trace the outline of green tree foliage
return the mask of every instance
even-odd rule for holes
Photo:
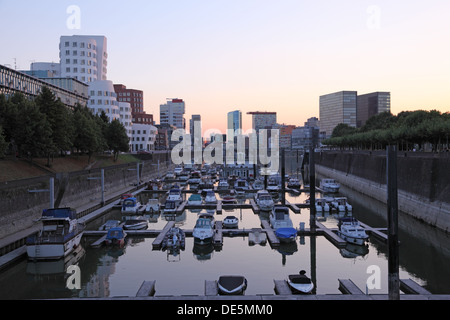
[[[63,152],[71,149],[74,132],[72,124],[70,111],[59,99],[58,100],[48,87],[43,87],[41,92],[35,101],[40,111],[45,114],[52,130],[52,148],[49,149],[49,154],[56,149],[62,154]]]
[[[357,132],[357,129],[346,124],[340,123],[342,124],[337,125],[333,131],[332,133],[332,137],[334,138],[341,137],[349,135],[351,135]]]
[[[402,112],[395,116],[389,113],[383,113],[373,117],[367,121],[366,125],[358,131],[350,132],[345,132],[346,128],[344,124],[337,127],[337,133],[333,132],[333,137],[322,142],[324,144],[341,148],[374,149],[385,149],[386,145],[391,144],[395,144],[399,145],[401,150],[411,150],[416,144],[420,149],[426,143],[431,143],[433,151],[440,151],[449,148],[450,124],[450,117],[449,113],[444,113],[434,110],[430,111],[419,110]]]
[[[6,140],[4,135],[3,133],[3,129],[0,125],[0,158],[2,158],[4,157],[9,144]]]
[[[105,113],[95,115],[85,106],[77,105],[72,109],[67,107],[47,88],[43,88],[41,94],[33,100],[29,100],[23,94],[15,94],[7,98],[0,94],[0,157],[5,154],[28,158],[31,160],[35,157],[49,157],[58,152],[62,153],[70,150],[88,154],[90,163],[93,153],[114,150],[116,161],[119,152],[128,152],[129,139],[123,126],[117,120],[110,123]]]
[[[129,152],[129,139],[125,128],[119,121],[115,119],[107,126],[106,131],[106,138],[109,148],[114,154],[114,160],[116,161],[120,152]]]

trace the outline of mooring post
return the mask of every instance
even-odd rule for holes
[[[314,151],[314,147],[310,147],[309,156],[309,163],[310,185],[310,228],[312,232],[315,232],[316,228],[316,216],[315,195],[316,190],[315,185],[315,170]]]
[[[50,178],[49,185],[50,202],[50,209],[54,209],[55,202],[54,197],[54,177]]]
[[[286,202],[286,198],[285,194],[286,190],[285,185],[285,151],[284,147],[281,151],[281,181],[282,201],[282,205],[285,206]]]
[[[387,159],[386,163],[387,171],[387,195],[388,227],[388,282],[389,300],[400,300],[399,262],[398,222],[398,201],[397,178],[397,147],[391,145],[387,147]]]

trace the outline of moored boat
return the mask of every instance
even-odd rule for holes
[[[201,217],[197,219],[196,224],[193,230],[193,234],[194,240],[195,243],[204,244],[211,243],[213,239],[214,233],[213,224],[211,220],[211,219]]]
[[[226,228],[237,228],[238,226],[239,221],[237,217],[233,216],[227,216],[223,221],[223,227]]]
[[[287,281],[289,286],[293,292],[293,293],[310,294],[314,288],[314,285],[310,278],[306,277],[306,273],[303,269],[298,275],[289,275]]]
[[[258,206],[259,206],[260,210],[267,211],[269,211],[273,209],[275,203],[274,202],[272,197],[268,191],[264,190],[261,190],[256,193],[255,197],[255,201]]]
[[[26,238],[26,248],[29,259],[38,260],[58,260],[65,257],[80,245],[85,226],[79,223],[77,218],[77,214],[75,210],[70,208],[61,208],[57,209],[47,209],[43,210],[40,220],[42,223],[42,229],[37,233]]]
[[[350,212],[352,211],[352,207],[348,202],[347,198],[345,197],[335,197],[331,202],[332,207],[336,210],[340,211],[341,212],[347,211]]]
[[[352,217],[345,218],[340,218],[338,226],[338,235],[349,243],[354,244],[360,245],[364,245],[368,241],[369,237],[366,232],[361,226],[358,220]]]
[[[202,198],[200,194],[192,194],[188,199],[188,205],[193,205],[198,206],[202,205]]]
[[[137,213],[141,205],[140,204],[135,197],[130,197],[123,200],[121,212],[125,214],[136,213]]]
[[[332,179],[322,179],[320,183],[320,190],[321,188],[323,192],[330,193],[335,193],[339,192],[340,186],[340,185],[336,180]]]
[[[148,228],[148,220],[144,219],[144,217],[132,217],[128,219],[127,219],[124,224],[123,227],[125,230],[143,230]]]
[[[282,242],[290,242],[295,240],[297,236],[297,229],[293,228],[293,224],[289,216],[289,208],[285,206],[275,205],[272,210],[270,216],[270,222],[271,226],[275,229],[275,233],[278,239]]]
[[[248,283],[246,278],[242,276],[230,275],[232,276],[221,276],[217,282],[219,290],[219,294],[224,295],[243,295],[245,292]]]
[[[109,229],[105,240],[105,244],[110,245],[114,245],[123,246],[127,235],[123,228],[119,227],[116,227]]]
[[[163,240],[162,244],[162,248],[163,252],[165,250],[176,251],[178,252],[185,249],[185,235],[184,231],[177,227],[172,227],[167,233]]]

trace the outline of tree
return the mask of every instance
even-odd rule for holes
[[[80,105],[77,105],[74,110],[73,118],[73,122],[75,130],[73,145],[79,152],[86,152],[89,156],[88,161],[89,163],[94,152],[98,151],[99,147],[99,141],[101,132],[91,112],[87,108]]]
[[[50,156],[53,155],[53,151],[59,150],[61,154],[65,151],[69,150],[72,146],[73,136],[74,132],[71,123],[71,118],[70,110],[58,99],[57,99],[50,89],[44,86],[40,94],[35,99],[37,105],[40,111],[45,114],[49,123],[53,133],[52,140],[54,148],[49,149],[47,166],[50,166]]]
[[[337,137],[341,137],[352,134],[357,133],[358,130],[357,129],[346,124],[340,123],[342,124],[338,124],[334,129],[332,133],[332,137],[334,138]]]
[[[117,161],[120,152],[129,152],[129,138],[126,131],[125,127],[121,124],[119,120],[115,119],[108,125],[106,132],[106,140],[110,150],[114,152],[114,161]]]
[[[9,145],[9,143],[7,142],[3,133],[3,129],[0,125],[0,158],[4,158],[6,151]]]

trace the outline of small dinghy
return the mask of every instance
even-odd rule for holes
[[[293,292],[293,293],[310,294],[314,288],[314,284],[312,283],[311,279],[306,276],[306,271],[302,270],[298,275],[289,275],[288,277],[288,281],[287,281],[289,286]]]
[[[239,221],[237,217],[233,216],[227,216],[223,221],[223,227],[228,228],[236,228],[238,227],[238,223]]]
[[[218,281],[219,294],[224,295],[242,295],[244,294],[247,287],[247,280],[245,277],[241,276],[221,276]]]

